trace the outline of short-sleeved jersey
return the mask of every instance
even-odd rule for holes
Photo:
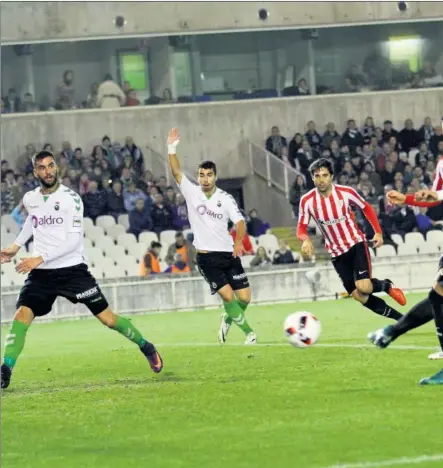
[[[313,218],[321,231],[325,240],[325,244],[326,248],[332,257],[336,257],[345,253],[353,246],[358,243],[365,241],[365,237],[358,227],[355,221],[355,216],[352,210],[353,205],[363,210],[366,205],[365,201],[353,188],[340,185],[333,184],[332,191],[328,197],[323,197],[316,188],[303,195],[300,201],[299,220],[301,224],[308,225],[311,218]]]
[[[217,188],[213,195],[209,199],[204,193],[199,186],[195,185],[183,174],[179,187],[186,201],[190,225],[194,236],[194,245],[197,250],[215,252],[233,252],[233,240],[228,231],[228,223],[230,219],[235,224],[244,219],[233,197],[226,192]]]
[[[37,268],[44,269],[62,268],[85,263],[83,243],[83,205],[80,195],[61,184],[56,191],[48,195],[42,195],[40,187],[25,194],[23,203],[28,213],[28,219],[25,224],[30,222],[32,226],[34,256],[46,255],[50,257],[57,251],[63,251],[63,245],[72,245],[73,249],[57,257],[42,264]]]

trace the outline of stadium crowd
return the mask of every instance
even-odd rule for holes
[[[390,120],[384,121],[382,126],[378,126],[370,116],[359,126],[354,119],[348,119],[344,133],[338,132],[334,123],[328,123],[324,131],[318,129],[314,121],[308,122],[304,133],[298,132],[289,141],[281,135],[278,127],[274,126],[265,144],[267,150],[283,160],[299,172],[290,190],[290,201],[293,207],[294,217],[298,216],[300,197],[314,186],[308,171],[310,164],[321,156],[332,160],[335,170],[335,179],[338,184],[353,186],[370,203],[374,206],[383,229],[385,243],[395,245],[391,238],[391,234],[396,233],[404,237],[406,233],[418,231],[424,234],[430,230],[443,228],[443,206],[431,208],[394,207],[387,204],[383,193],[393,189],[403,193],[415,192],[422,188],[428,188],[432,183],[438,158],[443,155],[443,134],[441,125],[434,126],[430,118],[426,117],[422,125],[416,130],[411,119],[405,119],[404,129],[396,130]],[[372,228],[357,210],[357,221],[368,235],[372,235]]]

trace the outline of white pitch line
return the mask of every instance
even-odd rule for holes
[[[374,468],[391,466],[400,465],[404,466],[405,465],[419,464],[431,462],[438,462],[443,460],[443,454],[438,454],[434,455],[425,455],[414,458],[405,457],[397,459],[387,460],[376,462],[368,462],[345,464],[338,464],[329,466],[324,468]]]
[[[222,345],[216,342],[183,342],[181,343],[165,343],[155,344],[159,347],[243,347],[247,346],[248,348],[261,347],[288,347],[289,343],[259,343],[252,345],[245,345],[242,343],[226,343]],[[374,345],[367,344],[327,343],[323,344],[318,344],[313,347],[331,348],[347,348],[358,349],[360,348],[377,349]],[[391,345],[386,349],[405,350],[435,350],[437,346],[427,346],[405,345]]]

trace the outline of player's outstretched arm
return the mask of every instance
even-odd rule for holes
[[[179,160],[178,160],[176,152],[177,147],[180,141],[179,133],[177,128],[174,128],[169,131],[167,142],[168,148],[168,157],[171,171],[178,185],[180,185],[182,180],[182,173]]]
[[[15,242],[10,247],[1,250],[1,263],[7,263],[11,261],[14,256],[18,253],[22,246],[23,246],[28,242],[32,235],[32,220],[30,216],[28,216]]]
[[[429,190],[421,190],[413,194],[406,195],[405,204],[412,206],[427,207],[431,207],[439,205],[443,199],[443,190],[439,191]]]

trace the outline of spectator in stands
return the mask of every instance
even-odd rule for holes
[[[171,244],[168,249],[168,252],[165,259],[166,263],[170,266],[172,266],[176,260],[176,256],[179,255],[182,260],[188,268],[188,271],[194,271],[197,263],[196,256],[197,258],[197,252],[194,246],[189,241],[184,238],[183,232],[180,231],[175,234],[175,243]]]
[[[14,195],[11,188],[5,183],[7,182],[2,181],[1,184],[1,214],[10,214],[13,209],[15,205],[14,202]]]
[[[134,162],[134,164],[139,168],[137,169],[142,170],[144,165],[143,154],[139,147],[135,145],[134,141],[132,137],[126,137],[125,141],[125,145],[124,149],[130,153]]]
[[[380,213],[380,208],[378,204],[374,204],[373,207],[379,221],[382,231],[383,241],[385,245],[393,245],[397,250],[397,244],[393,241],[391,236],[393,232],[392,221],[389,215],[385,213]],[[364,217],[363,217],[365,225],[364,226],[364,231],[368,239],[372,239],[374,235],[374,231],[369,221]]]
[[[159,191],[159,193],[163,195],[167,187],[168,186],[166,177],[165,176],[161,176],[158,180],[157,187]]]
[[[321,144],[323,148],[326,148],[331,149],[332,141],[336,141],[338,148],[338,143],[340,140],[340,136],[338,132],[337,132],[335,128],[335,124],[331,122],[329,122],[326,127],[326,130],[323,135],[321,140]]]
[[[266,250],[263,246],[259,246],[257,250],[257,252],[255,256],[252,260],[250,264],[251,267],[256,267],[261,266],[268,265],[272,263],[271,259],[268,256]]]
[[[86,102],[86,107],[91,109],[92,108],[99,108],[97,96],[98,98],[98,92],[99,84],[95,82],[91,84],[90,92],[87,97]]]
[[[441,126],[436,126],[434,130],[434,135],[430,138],[429,147],[430,152],[434,155],[437,155],[439,152],[439,145],[443,140],[443,131]]]
[[[87,192],[82,196],[84,207],[84,216],[91,218],[95,222],[96,218],[103,215],[107,214],[107,197],[105,192],[98,189],[98,184],[94,181],[90,181],[87,188]]]
[[[273,126],[271,130],[271,134],[266,141],[266,150],[270,152],[281,159],[281,155],[282,157],[281,151],[282,147],[287,147],[287,142],[286,138],[285,138],[280,135],[280,131],[278,126]]]
[[[430,117],[426,117],[424,120],[424,124],[422,125],[418,131],[419,133],[419,138],[420,142],[424,141],[429,146],[432,137],[435,133],[434,129],[432,125],[432,122]]]
[[[136,188],[135,182],[131,180],[123,191],[124,206],[127,212],[129,213],[134,210],[136,206],[137,200],[141,198],[141,199],[145,200],[145,204],[150,210],[151,206],[151,202],[145,193],[144,194],[141,190]]]
[[[188,273],[191,271],[188,265],[181,254],[178,253],[174,255],[173,263],[166,268],[164,272],[164,273],[177,274],[184,273]]]
[[[319,153],[311,148],[307,140],[303,140],[301,149],[297,152],[296,163],[296,167],[298,167],[300,171],[306,178],[306,180],[311,179],[308,169],[311,164],[320,157]],[[308,187],[310,186],[308,181]]]
[[[70,167],[75,170],[77,171],[81,171],[83,166],[83,153],[82,148],[78,147],[74,149],[74,154],[70,162]]]
[[[58,164],[58,169],[59,177],[63,178],[63,177],[67,176],[69,168],[69,163],[66,157],[65,156],[61,156],[59,159]]]
[[[303,96],[310,95],[309,87],[308,86],[307,81],[305,78],[301,78],[298,82],[295,91],[294,95]]]
[[[113,184],[111,190],[107,192],[107,205],[109,212],[108,214],[112,216],[117,220],[119,215],[125,213],[125,210],[123,194],[123,189],[122,184],[117,179]]]
[[[290,190],[289,196],[289,200],[292,207],[293,214],[295,219],[297,219],[299,214],[299,206],[301,197],[308,191],[305,179],[302,175],[297,175],[297,176]]]
[[[383,141],[385,142],[389,142],[390,137],[394,136],[398,139],[398,131],[393,128],[393,125],[391,120],[385,120],[383,126],[383,130],[382,135],[383,133]]]
[[[8,169],[5,174],[4,177],[4,181],[6,184],[8,188],[12,189],[16,182],[15,181],[14,171],[12,169]]]
[[[289,143],[288,158],[290,163],[292,167],[295,167],[295,163],[297,151],[301,148],[303,139],[303,137],[301,133],[296,133]]]
[[[63,141],[62,143],[62,147],[60,152],[57,156],[58,159],[61,155],[62,156],[66,157],[68,161],[71,161],[72,160],[74,155],[74,151],[72,149],[71,143],[68,141]]]
[[[320,135],[317,131],[315,122],[311,120],[311,121],[308,122],[307,127],[307,131],[304,136],[304,140],[305,138],[309,143],[311,147],[318,151],[320,150],[321,143],[321,139],[322,140]]]
[[[12,218],[15,220],[19,228],[22,229],[23,225],[25,222],[27,218],[28,214],[22,202],[20,202],[13,210],[11,213]]]
[[[429,152],[428,147],[428,146],[424,141],[420,144],[419,148],[419,152],[416,154],[415,159],[415,164],[423,169],[425,168],[428,161],[433,160],[433,155]]]
[[[342,146],[348,146],[352,151],[358,146],[363,146],[364,142],[363,136],[362,136],[357,127],[354,119],[349,119],[347,122],[347,128],[342,136],[341,142]]]
[[[173,99],[171,90],[169,88],[165,88],[163,91],[162,96],[162,103],[166,104],[175,102],[173,100]]]
[[[124,93],[120,87],[114,82],[111,74],[106,74],[103,82],[99,86],[97,94],[97,101],[98,107],[103,108],[118,108],[124,105],[126,101],[126,97]]]
[[[140,276],[144,277],[149,275],[162,273],[161,272],[159,258],[162,246],[160,242],[152,241],[151,245],[147,252],[143,257],[140,263]]]
[[[28,191],[32,190],[39,186],[39,184],[37,180],[35,178],[33,172],[27,172],[26,175],[25,186]]]
[[[17,205],[19,204],[25,194],[28,190],[26,186],[25,185],[25,180],[23,175],[21,174],[17,174],[16,178],[16,182],[12,187],[12,192],[14,196],[14,204]]]
[[[274,265],[289,264],[298,263],[299,259],[295,259],[291,250],[290,250],[286,240],[282,239],[279,242],[279,249],[274,253],[273,262]]]
[[[0,113],[3,114],[8,114],[9,112],[9,111],[5,106],[5,102],[2,96],[0,99]]]
[[[407,206],[397,207],[390,213],[390,215],[393,221],[393,232],[400,234],[404,238],[406,233],[412,232],[417,226],[417,222],[414,213],[413,209]]]
[[[9,169],[9,162],[6,160],[2,160],[1,163],[1,179],[3,182],[6,173]]]
[[[23,112],[36,112],[40,110],[35,102],[33,97],[31,93],[27,92],[28,93],[25,93],[23,102],[20,111]]]
[[[3,113],[13,113],[20,112],[20,111],[22,104],[20,98],[17,94],[15,88],[10,88],[7,95],[4,99],[4,108],[6,112]]]
[[[345,92],[360,92],[362,87],[368,86],[368,79],[360,67],[356,65],[353,65],[348,73],[344,79],[345,88]]]
[[[249,213],[247,221],[247,231],[250,236],[254,237],[258,237],[266,233],[266,232],[270,227],[268,223],[264,223],[259,217],[256,209],[252,209]]]
[[[137,97],[136,91],[134,89],[130,89],[127,95],[126,106],[130,107],[135,106],[139,106],[140,104],[140,102],[138,98]]]
[[[58,110],[66,110],[71,109],[75,107],[75,90],[73,82],[74,80],[73,70],[66,70],[63,74],[63,78],[61,83],[57,86],[55,96],[55,108]]]
[[[414,128],[412,119],[406,119],[404,128],[399,132],[398,139],[402,150],[408,153],[413,148],[418,148],[420,142],[419,137],[419,133]]]
[[[389,154],[388,159],[388,161],[392,162],[393,166],[393,169],[395,173],[399,172],[403,173],[405,164],[401,159],[400,161],[398,153],[399,152],[393,151]]]
[[[176,195],[172,186],[167,186],[164,193],[164,202],[172,209],[175,204],[176,200]]]
[[[363,137],[365,143],[369,143],[371,140],[372,136],[375,136],[375,126],[372,117],[368,116],[365,120],[364,124],[361,130],[361,133]]]
[[[152,230],[159,235],[162,231],[169,230],[173,230],[172,212],[169,206],[165,205],[162,195],[159,194],[155,196],[155,203],[151,210],[151,214],[154,226]]]
[[[246,233],[243,238],[242,241],[243,249],[241,255],[252,255],[254,254],[254,250],[248,233]],[[229,231],[233,240],[234,241],[235,241],[236,235],[235,225],[230,221],[229,220],[228,227]]]
[[[124,80],[122,89],[126,97],[127,98],[131,89],[132,89],[131,85],[129,81],[125,81]]]
[[[149,196],[153,204],[155,203],[156,197],[158,195],[162,195],[159,190],[157,186],[155,185],[153,185],[149,190]]]
[[[176,203],[172,207],[173,225],[176,230],[180,231],[191,228],[189,223],[187,206],[184,198],[182,194],[178,193],[176,196]]]
[[[35,146],[29,142],[26,146],[26,151],[18,157],[16,164],[17,169],[19,173],[25,174],[29,172],[33,171],[32,157],[36,152]]]
[[[150,188],[155,185],[154,184],[154,180],[153,175],[151,171],[148,170],[144,172],[143,178],[138,180],[137,183],[137,187],[139,188],[146,193],[149,193]]]
[[[135,183],[131,172],[131,169],[127,167],[123,167],[121,170],[120,181],[125,188],[129,186],[129,184],[134,183]]]
[[[392,185],[394,182],[394,177],[395,173],[394,164],[389,159],[387,162],[386,160],[385,168],[381,171],[380,172],[380,177],[382,185]]]
[[[127,232],[134,234],[138,238],[141,232],[148,231],[152,230],[152,222],[150,206],[147,204],[143,198],[138,198],[136,201],[134,210],[130,211],[129,216],[129,231]]]

